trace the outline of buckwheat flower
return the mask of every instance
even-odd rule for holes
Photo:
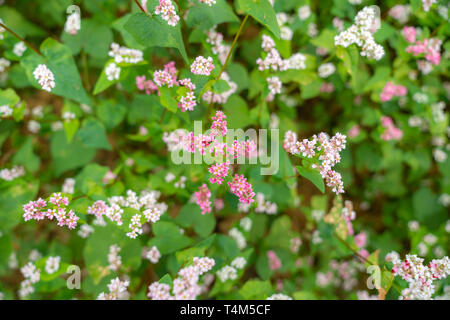
[[[269,250],[268,252],[267,250],[267,255],[269,263],[269,268],[273,271],[280,269],[282,265],[281,261],[273,250]]]
[[[207,257],[194,257],[193,260],[193,265],[196,269],[197,267],[197,272],[200,276],[201,275],[207,272],[213,268],[215,264],[215,260],[211,258]]]
[[[336,68],[332,63],[324,63],[326,64],[322,64],[318,69],[319,76],[323,78],[327,78],[328,77],[335,72]]]
[[[444,151],[438,148],[435,148],[433,151],[433,156],[436,162],[444,163],[447,159],[447,153]]]
[[[273,100],[275,95],[281,93],[282,84],[278,77],[274,76],[266,79],[267,83],[268,81],[269,94],[267,98],[268,101],[272,101]]]
[[[24,167],[16,165],[10,169],[5,168],[5,169],[0,170],[0,179],[2,179],[6,181],[11,181],[24,175],[25,175],[25,171]]]
[[[67,111],[62,114],[62,119],[66,121],[66,122],[70,122],[68,121],[75,119],[76,117],[75,113],[68,111]]]
[[[160,217],[162,213],[157,207],[152,207],[154,208],[150,208],[143,211],[143,213],[148,222],[149,221],[150,221],[154,223],[160,220]]]
[[[399,140],[402,138],[403,134],[402,130],[401,130],[394,125],[392,119],[388,117],[384,116],[381,119],[381,123],[382,125],[385,129],[381,136],[382,139],[387,141],[392,140]]]
[[[229,89],[219,94],[208,91],[203,94],[202,99],[210,104],[211,102],[221,104],[225,104],[230,96],[234,93],[235,93],[238,87],[236,83],[232,81],[231,82],[229,75],[225,72],[223,72],[220,79],[226,81],[229,87]]]
[[[216,4],[216,0],[197,0],[201,3],[203,3],[208,5],[209,6],[213,6],[211,5]]]
[[[0,115],[3,119],[4,118],[11,116],[13,112],[13,109],[10,108],[9,105],[2,105],[4,106],[0,106]]]
[[[214,68],[213,60],[212,57],[205,58],[202,56],[198,56],[191,65],[190,69],[192,73],[199,75],[204,75],[209,76],[211,72]]]
[[[54,256],[50,256],[46,261],[45,267],[45,271],[49,274],[51,274],[59,270],[60,264],[60,259],[62,259],[58,256],[52,257]]]
[[[34,134],[36,134],[40,131],[41,127],[40,123],[34,120],[30,120],[27,124],[27,127],[30,132]]]
[[[298,10],[298,15],[300,20],[305,20],[310,16],[311,12],[310,7],[307,5],[303,5],[305,6],[301,6]]]
[[[220,282],[225,282],[228,280],[235,280],[237,277],[237,270],[233,267],[227,265],[217,271],[217,277],[222,281]]]
[[[433,4],[437,3],[437,0],[422,0],[422,3],[424,11],[428,12]]]
[[[389,12],[389,16],[393,17],[395,19],[401,24],[403,24],[407,22],[408,21],[411,10],[409,5],[396,5],[390,9]]]
[[[243,257],[237,257],[231,262],[231,266],[237,269],[243,269],[245,266],[247,262],[245,258]]]
[[[121,68],[116,65],[116,64],[112,62],[108,64],[108,65],[105,69],[105,74],[108,80],[110,81],[119,80]]]
[[[81,18],[79,13],[77,12],[75,12],[73,13],[67,17],[67,19],[65,23],[64,30],[68,33],[72,35],[76,35],[77,33],[81,28]]]
[[[10,66],[11,62],[8,60],[4,58],[0,58],[0,73],[3,73],[6,69],[7,68]]]
[[[176,182],[175,182],[174,186],[175,188],[179,188],[184,189],[185,187],[185,183],[187,180],[188,179],[184,176],[181,176],[179,180]]]
[[[286,295],[281,293],[276,293],[278,294],[274,294],[267,298],[266,300],[293,300],[292,298]]]
[[[433,120],[433,121],[437,123],[445,121],[445,110],[446,106],[445,102],[441,101],[440,102],[432,104],[431,107],[431,112]]]
[[[318,35],[318,31],[317,26],[315,23],[309,23],[308,26],[307,33],[309,37],[313,38],[317,36]]]
[[[280,28],[280,35],[281,39],[290,41],[291,39],[292,41],[293,33],[292,29],[286,26]]]
[[[42,89],[47,91],[50,92],[55,86],[54,76],[50,69],[44,64],[41,64],[37,66],[33,72],[34,77],[38,82]]]
[[[154,92],[158,92],[158,86],[154,84],[152,80],[149,79],[147,80],[145,75],[141,76],[136,77],[136,85],[139,90],[144,91],[145,91],[146,94],[149,95]]]
[[[21,268],[21,272],[25,279],[21,282],[20,287],[18,294],[20,298],[24,298],[34,292],[34,289],[33,284],[39,282],[40,278],[40,269],[37,269],[35,265],[31,262],[28,263],[28,264]]]
[[[108,53],[108,55],[114,58],[114,62],[118,64],[121,63],[125,63],[136,64],[142,61],[143,61],[143,52],[139,50],[125,47],[113,42],[111,45],[110,50]]]
[[[247,182],[247,179],[242,175],[235,174],[235,177],[234,177],[232,182],[228,182],[228,186],[230,187],[230,191],[234,194],[239,197],[239,201],[245,203],[250,203],[254,202],[254,199],[255,193],[253,192],[251,184]]]
[[[210,30],[207,31],[207,37],[206,42],[210,44],[211,44],[212,48],[211,49],[214,54],[216,54],[219,60],[222,64],[224,64],[229,51],[231,48],[231,46],[223,43],[223,35],[215,30],[217,26],[213,26]]]
[[[406,41],[410,43],[414,43],[416,40],[416,35],[417,33],[415,28],[413,27],[405,26],[402,31],[402,33]]]
[[[245,217],[241,219],[239,225],[244,231],[249,232],[251,229],[252,225],[252,221],[249,217]]]
[[[210,181],[210,182],[214,184],[215,183],[220,184],[223,182],[223,178],[227,176],[230,166],[230,162],[227,160],[226,162],[219,164],[213,165],[207,170],[214,176],[208,180]]]
[[[80,228],[77,233],[80,237],[84,239],[88,237],[94,232],[94,228],[91,226],[87,224],[82,224]]]
[[[242,250],[243,249],[247,246],[247,243],[245,238],[243,234],[237,228],[233,228],[228,232],[229,236],[233,238],[236,241],[238,248]]]
[[[210,213],[211,211],[211,200],[210,202],[211,193],[206,184],[203,184],[200,188],[199,186],[199,191],[195,192],[195,196],[196,202],[199,206],[201,209],[201,213],[204,214],[207,212]]]
[[[103,292],[98,295],[97,300],[126,300],[129,298],[129,294],[127,290],[127,289],[129,285],[129,281],[122,281],[117,277],[113,279],[112,279],[108,285],[108,287],[109,293],[105,293]]]
[[[161,255],[157,247],[155,246],[153,246],[146,254],[146,258],[151,262],[154,264],[156,264],[159,260],[161,257]]]
[[[438,201],[442,206],[447,207],[450,205],[450,195],[446,193],[444,193],[439,196]],[[447,231],[447,225],[449,225],[450,227],[449,221],[447,221],[446,228]]]
[[[26,50],[27,48],[24,42],[20,41],[15,44],[13,48],[13,53],[17,56],[21,57]]]
[[[109,247],[108,260],[109,264],[108,268],[113,271],[118,271],[120,268],[122,264],[121,257],[119,254],[119,253],[121,249],[117,244],[114,244]]]
[[[395,84],[391,82],[387,82],[380,95],[380,100],[383,102],[389,101],[395,96],[405,96],[407,93],[407,88],[403,86],[399,85],[395,85]]]
[[[275,43],[273,39],[270,36],[264,35],[262,37],[262,48],[265,52],[269,52],[275,47]]]
[[[171,0],[159,0],[159,5],[155,7],[155,14],[159,15],[171,26],[176,26],[180,18],[177,14],[174,6],[173,5]]]
[[[32,249],[34,250],[31,250],[28,256],[29,260],[32,262],[34,262],[38,260],[42,257],[42,254],[36,249]]]

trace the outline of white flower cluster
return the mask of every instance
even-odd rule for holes
[[[231,237],[236,241],[238,248],[242,250],[243,249],[247,246],[247,243],[245,238],[243,234],[236,228],[232,228],[229,232],[229,236]]]
[[[116,64],[112,62],[108,64],[108,65],[105,69],[105,74],[108,80],[110,81],[119,80],[121,68],[116,65]]]
[[[4,106],[0,106],[0,117],[6,118],[7,117],[11,116],[13,112],[13,109],[8,106],[10,105],[2,105]]]
[[[143,233],[142,224],[143,218],[148,222],[155,222],[159,220],[161,215],[167,210],[167,205],[164,203],[156,202],[160,195],[160,191],[144,190],[138,197],[135,191],[129,190],[128,189],[126,198],[122,196],[114,196],[108,199],[108,204],[101,200],[96,201],[93,205],[88,208],[88,213],[96,216],[97,220],[103,220],[103,216],[105,216],[119,225],[122,225],[122,215],[124,211],[123,208],[132,208],[138,210],[142,210],[142,213],[136,214],[132,217],[129,227],[131,231],[127,233],[127,236],[134,239],[139,235]]]
[[[66,32],[72,35],[76,35],[77,33],[81,28],[81,18],[79,13],[77,12],[75,12],[73,13],[67,17],[64,28],[65,32]]]
[[[321,78],[326,78],[333,74],[336,70],[336,67],[331,63],[324,63],[326,64],[322,64],[318,69],[318,73]]]
[[[209,6],[213,6],[211,5],[216,4],[216,0],[197,0],[201,3],[203,3],[208,5]]]
[[[129,298],[129,294],[127,290],[127,288],[129,285],[129,281],[121,281],[117,276],[114,280],[113,278],[108,285],[109,293],[104,294],[106,293],[103,292],[98,295],[97,300],[126,300]]]
[[[1,73],[5,72],[6,68],[7,68],[10,66],[11,62],[8,60],[4,58],[0,58],[0,73]]]
[[[373,33],[377,27],[378,21],[375,15],[375,10],[371,7],[365,7],[363,10],[359,11],[355,19],[355,24],[339,34],[335,38],[335,45],[339,45],[345,47],[355,44],[362,48],[361,56],[365,56],[370,59],[380,60],[384,55],[384,48],[376,43],[373,37]]]
[[[16,56],[21,57],[26,50],[27,48],[24,42],[20,41],[15,44],[13,48],[13,52]]]
[[[156,246],[153,246],[151,249],[146,252],[146,255],[145,255],[148,260],[154,264],[156,264],[159,260],[161,258],[161,254]]]
[[[200,257],[194,257],[192,265],[185,267],[178,272],[178,277],[173,280],[173,288],[168,284],[156,282],[152,283],[149,287],[148,297],[154,300],[195,300],[198,295],[202,293],[202,287],[198,284],[201,275],[211,270],[215,264],[215,260],[207,257],[198,258]]]
[[[36,266],[31,262],[28,263],[28,264],[21,268],[21,272],[25,279],[21,282],[19,291],[18,292],[19,297],[23,299],[34,292],[34,289],[33,284],[39,282],[40,278],[40,270],[36,268]]]
[[[237,277],[237,270],[242,269],[244,268],[247,262],[245,258],[243,257],[236,257],[231,263],[231,265],[227,265],[218,270],[216,274],[217,276],[221,281],[221,282],[225,282],[228,280],[235,280]]]
[[[437,3],[437,0],[422,0],[423,7],[424,11],[428,12],[433,4]]]
[[[292,30],[289,26],[285,25],[286,23],[290,23],[294,20],[285,13],[281,12],[276,14],[276,16],[278,24],[280,28],[280,38],[284,40],[288,40],[288,41],[292,40],[293,35],[293,31]]]
[[[306,58],[303,54],[299,53],[294,54],[288,59],[282,59],[280,54],[275,47],[275,43],[271,37],[264,35],[262,37],[262,48],[267,54],[264,59],[260,58],[257,59],[256,62],[260,71],[263,71],[271,68],[274,72],[278,70],[283,71],[290,69],[295,69],[300,70],[306,68],[305,62]]]
[[[113,42],[111,45],[111,49],[108,53],[108,55],[114,58],[115,63],[123,63],[136,64],[142,61],[143,61],[143,52],[139,50],[125,47]]]
[[[50,92],[55,86],[54,76],[50,69],[44,64],[41,64],[37,66],[33,72],[34,77],[38,82],[42,89],[47,91]]]
[[[11,181],[15,179],[24,175],[25,175],[25,171],[24,167],[16,165],[10,169],[5,168],[5,169],[0,170],[0,179],[2,179],[7,181]]]
[[[279,294],[274,294],[266,299],[267,300],[293,300],[292,298],[284,294],[278,293]]]
[[[87,224],[82,224],[80,228],[77,233],[80,237],[86,239],[84,238],[90,237],[88,236],[94,232],[94,228],[91,226]]]
[[[45,266],[45,270],[49,275],[58,271],[60,266],[60,262],[61,258],[58,256],[51,256],[47,258]]]
[[[270,77],[266,78],[267,84],[268,82],[269,93],[266,99],[268,101],[273,101],[275,95],[281,93],[282,86],[282,82],[280,81],[278,77],[274,76],[272,77]]]
[[[72,194],[74,193],[75,179],[71,178],[66,178],[62,186],[62,191],[63,193]]]
[[[392,260],[393,266],[392,272],[393,270],[394,275],[399,276],[409,283],[409,287],[403,290],[400,299],[405,300],[430,300],[435,291],[435,287],[432,281],[439,279],[443,279],[450,275],[450,260],[447,256],[439,260],[435,259],[431,261],[428,265],[423,265],[424,259],[420,258],[416,255],[406,255],[406,259],[402,261],[398,259]]]
[[[240,221],[239,225],[244,231],[249,232],[251,230],[252,224],[252,220],[248,217],[243,217]],[[241,204],[240,202],[238,205]]]
[[[212,45],[212,51],[218,58],[222,65],[223,64],[224,64],[229,51],[232,47],[223,43],[223,34],[220,33],[215,30],[217,26],[213,26],[210,30],[207,31],[207,37],[206,42]]]
[[[122,264],[121,257],[119,254],[119,253],[121,249],[117,244],[114,244],[109,247],[108,259],[109,265],[109,269],[113,271],[118,271],[120,268]]]

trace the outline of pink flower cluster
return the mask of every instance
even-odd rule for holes
[[[234,140],[229,143],[222,142],[222,138],[228,133],[227,124],[225,115],[222,111],[218,111],[212,118],[213,122],[209,134],[200,134],[196,137],[192,131],[179,138],[180,143],[185,150],[192,153],[198,151],[204,156],[207,152],[216,156],[222,155],[227,159],[236,159],[240,157],[251,157],[255,154],[256,148],[255,142],[251,140],[241,141]],[[228,183],[232,192],[239,197],[241,202],[248,203],[253,203],[254,194],[250,185],[243,176],[236,175],[233,181]],[[231,162],[227,160],[225,162],[212,165],[208,170],[214,176],[210,180],[211,183],[216,183],[221,184],[230,171]],[[197,203],[202,203],[201,207],[202,211],[211,212],[203,208],[209,208],[210,204],[206,205],[203,200],[197,200]]]
[[[406,52],[411,53],[415,56],[424,53],[425,55],[425,59],[429,61],[435,65],[439,64],[441,59],[440,50],[441,45],[442,41],[436,38],[431,38],[429,39],[425,39],[421,41],[416,41],[414,45],[411,45],[406,48]]]
[[[383,116],[381,119],[381,123],[385,130],[382,134],[381,137],[382,139],[387,141],[392,140],[399,140],[402,138],[403,134],[402,130],[398,128],[393,124],[393,120],[389,117]]]
[[[202,56],[198,56],[191,65],[190,70],[191,68],[191,72],[198,75],[202,75],[209,76],[211,72],[214,68],[213,60],[212,57],[205,58]]]
[[[158,91],[158,86],[150,79],[147,80],[145,75],[140,76],[136,77],[136,85],[139,90],[144,91],[148,95],[156,91]]]
[[[361,130],[360,129],[359,125],[355,125],[353,126],[348,130],[347,134],[349,138],[353,138],[357,137],[360,133]]]
[[[407,88],[401,85],[397,85],[391,82],[387,82],[380,95],[380,100],[383,102],[389,101],[395,96],[404,96],[408,93]]]
[[[234,194],[239,197],[240,202],[249,204],[253,202],[254,202],[254,198],[255,194],[253,191],[252,186],[250,183],[248,183],[246,178],[242,175],[235,174],[235,175],[234,179],[230,182],[228,182],[228,186],[230,187],[230,191]]]
[[[207,257],[198,258],[200,257],[194,257],[193,264],[182,269],[178,273],[178,277],[174,279],[172,288],[167,284],[156,282],[152,283],[149,287],[149,291],[147,296],[153,300],[195,300],[198,295],[203,291],[199,284],[200,276],[212,269],[215,264],[215,260]]]
[[[33,219],[38,221],[47,218],[51,221],[54,217],[58,222],[58,226],[66,226],[70,229],[74,229],[77,225],[77,222],[79,219],[72,210],[67,211],[67,206],[69,205],[69,201],[67,197],[61,195],[61,193],[53,193],[49,198],[48,202],[40,198],[35,201],[31,201],[27,204],[23,206],[24,211],[23,216],[25,221]]]
[[[288,153],[300,155],[307,158],[315,158],[318,162],[317,164],[313,164],[311,168],[317,168],[328,187],[331,187],[333,192],[337,194],[344,192],[342,179],[340,174],[332,169],[336,164],[340,162],[340,152],[345,148],[346,142],[346,136],[338,133],[331,138],[323,132],[318,135],[313,135],[312,139],[304,139],[301,141],[297,141],[297,134],[291,131],[286,131],[284,139],[283,147]]]
[[[267,250],[267,255],[269,263],[269,268],[273,271],[280,269],[282,266],[281,260],[279,258],[273,250],[269,250],[268,252]]]
[[[178,80],[177,77],[177,70],[175,66],[175,62],[172,61],[164,66],[164,69],[155,71],[153,75],[153,81],[149,79],[146,79],[145,75],[136,77],[136,84],[138,89],[145,92],[148,95],[156,91],[160,95],[158,88],[166,85],[170,88],[174,86],[183,86],[187,88],[188,92],[183,96],[181,96],[179,101],[177,105],[181,110],[183,112],[188,111],[186,110],[192,111],[197,104],[196,99],[194,92],[196,88],[195,84],[192,83],[191,79],[187,78]]]
[[[211,197],[211,193],[209,189],[206,184],[203,184],[203,185],[199,187],[199,191],[195,192],[195,197],[197,205],[198,204],[202,211],[201,213],[204,214],[207,212],[210,213],[211,211],[211,203],[210,199]]]
[[[392,272],[395,275],[400,277],[409,283],[409,287],[403,290],[400,299],[409,300],[430,300],[435,290],[433,282],[434,280],[446,278],[450,273],[450,259],[446,256],[440,260],[434,259],[427,266],[422,264],[424,260],[416,255],[406,255],[405,260],[395,259],[392,261],[393,265]]]
[[[402,31],[404,37],[406,41],[410,43],[414,43],[416,40],[416,35],[417,33],[415,27],[405,26]]]
[[[160,14],[163,19],[168,22],[168,24],[172,26],[176,26],[180,18],[177,14],[177,13],[174,6],[173,5],[171,0],[159,0],[159,5],[155,7],[155,14],[159,15]]]

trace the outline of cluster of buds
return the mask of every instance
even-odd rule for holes
[[[120,268],[122,264],[121,257],[119,254],[119,253],[121,249],[117,244],[114,244],[109,247],[108,259],[109,265],[109,269],[113,271],[118,271]]]
[[[370,59],[380,60],[384,55],[384,51],[383,47],[377,44],[373,38],[373,34],[379,26],[378,25],[378,18],[376,17],[376,13],[373,7],[366,7],[359,11],[355,19],[355,24],[339,34],[335,38],[335,45],[339,45],[345,47],[355,44],[362,49],[361,56],[366,56]]]
[[[54,217],[58,222],[58,226],[66,226],[70,229],[74,229],[77,225],[77,221],[80,219],[76,216],[73,210],[67,211],[67,206],[69,205],[69,201],[67,197],[61,195],[61,193],[53,193],[50,197],[48,201],[46,201],[40,198],[35,201],[31,201],[27,204],[23,206],[24,211],[23,216],[25,221],[33,219],[37,221],[47,218],[51,221]]]
[[[51,256],[47,258],[45,266],[45,270],[49,275],[58,271],[60,266],[60,260],[61,260],[60,256],[54,256],[56,257]]]
[[[147,296],[153,300],[195,300],[198,295],[203,291],[199,284],[200,276],[211,270],[215,264],[215,260],[207,257],[198,258],[200,257],[194,257],[192,265],[182,268],[178,273],[178,277],[173,280],[173,287],[167,284],[156,282],[152,283],[149,287],[149,291]]]
[[[409,287],[403,290],[400,299],[409,300],[430,300],[435,291],[433,281],[445,278],[450,274],[450,261],[447,256],[439,260],[435,259],[431,261],[427,266],[423,264],[424,260],[416,255],[406,255],[406,259],[402,261],[394,257],[392,262],[393,264],[392,272],[395,276],[399,276],[409,283]]]
[[[119,225],[123,225],[123,208],[132,208],[138,210],[143,210],[139,214],[135,214],[131,219],[129,226],[131,231],[127,233],[127,236],[134,239],[143,232],[142,227],[143,222],[150,222],[154,223],[159,220],[161,215],[167,210],[167,204],[156,202],[160,195],[159,191],[149,191],[145,190],[138,196],[133,190],[127,190],[127,197],[119,196],[115,196],[108,199],[108,205],[105,201],[101,200],[96,201],[93,205],[88,208],[88,214],[95,215],[97,219],[101,219],[105,216]]]
[[[268,101],[273,101],[275,95],[281,93],[282,85],[282,84],[278,77],[274,76],[266,79],[268,83],[269,93],[266,99]]]
[[[107,78],[108,82],[109,81],[119,80],[120,76],[121,68],[117,66],[114,62],[110,62],[105,69],[105,74]]]
[[[67,19],[65,23],[64,30],[68,33],[72,35],[76,35],[81,28],[81,18],[79,13],[77,12],[75,12],[73,13],[67,17]]]
[[[346,141],[346,136],[339,133],[337,133],[331,139],[327,134],[322,132],[318,135],[313,135],[312,139],[304,139],[301,141],[297,141],[297,134],[291,131],[286,131],[284,139],[283,147],[288,153],[299,155],[306,158],[315,159],[319,162],[314,164],[311,167],[318,169],[327,186],[331,187],[333,192],[337,194],[344,192],[342,179],[340,174],[331,168],[341,161],[340,152],[345,149]]]
[[[148,95],[149,95],[154,92],[157,91],[159,95],[158,88],[158,86],[150,79],[146,79],[146,76],[144,75],[140,76],[137,76],[136,79],[136,85],[139,90],[143,91]]]
[[[236,83],[232,81],[231,81],[229,76],[226,72],[222,72],[221,77],[220,75],[220,80],[223,80],[228,83],[229,89],[220,93],[215,93],[209,90],[204,93],[202,97],[202,99],[208,103],[215,103],[222,104],[226,103],[229,97],[236,92],[237,88],[238,88]]]
[[[151,263],[156,264],[159,260],[161,258],[161,254],[156,246],[152,246],[152,248],[145,253],[145,258],[147,258]]]
[[[212,45],[211,51],[216,55],[221,63],[224,64],[229,51],[232,47],[223,43],[223,34],[220,33],[216,31],[216,26],[213,27],[213,28],[207,31],[207,35],[206,42]]]
[[[406,95],[408,91],[407,88],[401,85],[397,85],[391,82],[387,82],[380,95],[380,100],[383,102],[389,101],[395,96],[401,97]]]
[[[201,209],[201,213],[204,214],[207,212],[210,213],[211,211],[211,203],[210,199],[211,197],[211,193],[209,189],[206,184],[203,184],[203,185],[199,187],[199,191],[195,192],[194,196],[195,196],[196,203],[198,204]]]

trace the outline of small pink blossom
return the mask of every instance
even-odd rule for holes
[[[402,31],[404,37],[406,41],[410,43],[414,43],[416,40],[416,29],[413,27],[405,26]]]
[[[203,185],[199,187],[199,191],[195,192],[195,196],[196,202],[200,207],[202,211],[201,213],[204,214],[207,212],[210,213],[211,211],[211,203],[210,201],[211,193],[206,184],[203,184]]]
[[[269,250],[267,253],[267,255],[269,262],[269,268],[273,271],[280,269],[282,266],[282,265],[281,261],[273,250]]]

